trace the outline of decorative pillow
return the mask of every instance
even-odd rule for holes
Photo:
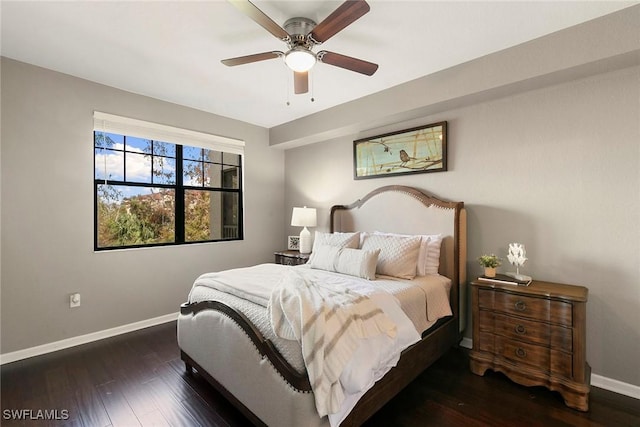
[[[318,245],[314,250],[313,255],[309,261],[310,267],[359,277],[371,280],[375,279],[376,267],[380,251],[379,249],[368,251],[359,249],[347,248],[341,248],[336,246],[324,245]]]
[[[440,257],[440,249],[443,237],[442,234],[432,235],[408,235],[375,231],[373,234],[389,236],[408,237],[413,237],[418,236],[421,238],[420,247],[417,263],[416,276],[424,276],[428,274],[438,274]]]
[[[370,280],[374,280],[375,278],[377,263],[381,249],[370,250],[366,250],[347,248],[341,248],[336,265],[336,272],[363,278]]]
[[[324,245],[332,246],[340,248],[353,248],[358,249],[360,240],[359,232],[349,233],[328,233],[316,231],[315,234],[312,251],[309,262],[311,263],[314,259],[318,247]]]
[[[423,276],[429,274],[439,274],[439,267],[441,247],[442,242],[443,238],[442,234],[435,235],[423,236],[424,237],[428,237],[427,249],[428,247],[427,255],[424,263],[418,265],[418,275]],[[420,266],[424,266],[424,270],[422,272]]]
[[[313,251],[308,262],[311,268],[319,269],[329,271],[335,271],[335,261],[339,255],[340,247],[336,246],[317,244],[319,245],[314,244]]]
[[[406,279],[413,279],[416,275],[418,258],[421,240],[421,236],[412,236],[408,237],[378,234],[370,234],[365,237],[362,245],[362,249],[367,250],[373,250],[378,248],[381,250],[378,259],[376,273]]]
[[[345,247],[357,249],[360,240],[359,236],[360,232],[348,233],[342,233],[338,232],[334,233],[328,233],[316,231],[314,241],[313,247],[313,251],[315,251],[316,245],[326,245],[335,246],[343,248]]]

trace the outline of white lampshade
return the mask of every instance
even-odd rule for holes
[[[313,227],[317,226],[317,214],[315,208],[307,208],[306,206],[301,208],[299,207],[294,207],[292,215],[291,224],[292,226]]]
[[[293,208],[291,223],[292,226],[300,226],[304,227],[300,234],[299,247],[299,252],[305,254],[311,252],[312,244],[311,235],[307,227],[313,227],[317,225],[317,216],[315,208],[307,208],[306,206],[302,208],[298,207]]]

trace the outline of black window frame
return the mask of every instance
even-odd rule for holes
[[[151,153],[145,155],[151,157],[151,167],[153,168],[155,156],[175,159],[175,184],[154,183],[154,174],[151,172],[151,182],[143,182],[127,181],[126,166],[126,141],[127,135],[117,134],[124,137],[125,144],[123,150],[118,150],[106,147],[99,147],[96,143],[96,134],[115,134],[114,132],[95,130],[93,132],[94,171],[94,251],[105,251],[125,249],[170,246],[177,246],[195,244],[244,240],[243,175],[243,164],[244,154],[232,153],[223,150],[212,148],[205,148],[198,145],[190,145],[143,138],[151,143]],[[170,189],[174,190],[174,242],[168,242],[102,247],[98,246],[99,223],[98,202],[99,193],[98,189],[100,185],[106,185]],[[185,230],[185,192],[189,190],[205,191],[221,194],[235,194],[237,198],[237,236],[232,238],[226,238],[190,241],[186,241]],[[201,159],[202,164],[214,164],[222,166],[221,172],[225,172],[224,166],[231,166],[237,169],[237,188],[213,187],[204,184],[200,185],[184,185],[183,156],[183,148],[186,146],[200,149],[217,151],[222,154],[222,162],[214,162]],[[100,149],[115,151],[123,151],[123,180],[113,180],[106,177],[97,179],[96,151]],[[175,144],[175,156],[163,156],[154,154],[153,147],[154,142]],[[237,156],[237,164],[224,163],[225,155]]]

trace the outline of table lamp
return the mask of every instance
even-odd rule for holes
[[[311,235],[307,227],[315,227],[317,224],[317,216],[315,208],[309,208],[305,207],[294,207],[292,215],[291,224],[293,226],[304,227],[299,236],[299,252],[303,254],[307,254],[311,252],[312,246],[312,242]]]

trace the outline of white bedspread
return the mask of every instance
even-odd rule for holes
[[[396,365],[402,351],[419,340],[421,333],[434,323],[436,319],[451,314],[448,302],[449,280],[441,276],[405,281],[382,277],[374,281],[370,281],[340,274],[312,269],[305,266],[292,267],[274,264],[263,264],[257,266],[204,274],[196,280],[188,298],[192,302],[202,299],[202,288],[209,288],[229,293],[267,308],[274,289],[280,284],[287,271],[295,271],[297,276],[306,281],[328,284],[360,294],[366,295],[375,302],[396,327],[395,337],[385,333],[362,338],[339,376],[339,382],[344,398],[340,400],[339,411],[332,403],[329,418],[331,426],[337,426],[348,414],[363,394],[380,378]],[[410,305],[409,318],[397,298],[393,297],[390,292],[400,296],[404,306]],[[307,370],[311,379],[311,374],[307,365]]]
[[[396,335],[396,326],[373,299],[362,293],[353,291],[346,283],[334,283],[309,279],[301,270],[289,269],[272,293],[268,308],[272,326],[276,335],[282,338],[300,342],[309,380],[313,390],[317,412],[321,417],[339,411],[345,398],[345,394],[340,378],[345,368],[363,339],[385,335],[393,339]],[[379,298],[395,299],[390,294],[378,291]],[[368,294],[376,292],[374,287],[369,286]]]

